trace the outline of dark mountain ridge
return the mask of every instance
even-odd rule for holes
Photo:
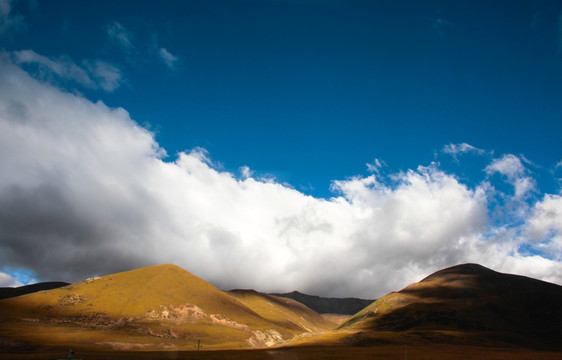
[[[66,286],[71,284],[64,282],[42,282],[40,283],[33,284],[17,287],[0,287],[0,299],[4,299],[24,295],[34,293],[39,291],[50,290]]]
[[[355,298],[328,298],[304,294],[297,291],[290,292],[292,293],[276,294],[271,294],[271,295],[289,298],[299,302],[305,305],[320,314],[330,314],[353,315],[360,311],[367,306],[371,304],[374,300]]]
[[[515,343],[524,339],[540,343],[559,344],[562,339],[562,286],[522,276],[500,273],[476,264],[462,264],[438,271],[417,283],[410,285],[398,292],[391,293],[376,301],[344,323],[340,328],[399,332],[423,330],[427,331],[458,331],[466,333],[485,333],[510,339]]]

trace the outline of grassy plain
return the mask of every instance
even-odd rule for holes
[[[444,344],[419,344],[417,345],[381,345],[365,347],[353,346],[309,346],[268,349],[200,351],[198,355],[195,351],[167,351],[163,352],[141,351],[112,351],[78,350],[73,358],[87,360],[146,360],[150,359],[221,360],[315,360],[319,359],[334,360],[355,359],[353,360],[374,359],[445,360],[471,359],[478,360],[534,360],[538,359],[549,360],[561,360],[562,352],[552,351],[545,351],[514,347],[463,346]],[[0,359],[20,360],[44,360],[63,359],[67,357],[68,348],[56,348],[20,353],[0,354]]]

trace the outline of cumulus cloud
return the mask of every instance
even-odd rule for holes
[[[85,87],[95,89],[101,89],[112,92],[122,84],[122,77],[119,69],[105,62],[99,60],[93,61],[84,61],[81,67],[68,58],[63,58],[55,60],[42,55],[38,54],[32,50],[22,50],[13,53],[14,61],[19,64],[24,64],[31,65],[36,67],[36,76],[41,79],[49,81],[57,80],[72,81],[77,83]]]
[[[562,261],[562,196],[558,195],[553,195],[547,194],[541,201],[536,203],[528,220],[527,220],[525,237],[530,241],[525,241],[533,246],[540,253],[553,258],[558,261]]]
[[[330,199],[318,199],[272,180],[255,179],[249,168],[243,167],[239,177],[216,166],[202,148],[180,153],[175,161],[164,161],[165,152],[155,140],[153,134],[133,121],[124,109],[108,107],[35,80],[5,58],[0,65],[0,262],[11,267],[32,269],[40,278],[72,281],[152,264],[175,263],[222,288],[253,288],[263,291],[303,291],[319,295],[377,297],[415,281],[440,268],[464,262],[478,262],[498,270],[515,270],[561,283],[560,262],[556,258],[521,254],[516,250],[520,243],[512,240],[510,228],[490,227],[487,213],[488,193],[484,185],[471,189],[435,164],[395,174],[383,182],[374,174],[333,181],[335,196]],[[533,213],[537,224],[529,227],[529,233],[546,234],[557,222],[539,222],[549,214],[547,200]]]
[[[481,149],[479,149],[471,145],[466,143],[455,144],[450,144],[444,145],[443,152],[448,154],[452,156],[455,160],[456,161],[458,161],[458,157],[459,155],[472,152],[477,154],[482,155],[486,152],[485,151]]]
[[[490,174],[497,173],[507,176],[508,179],[515,179],[521,177],[525,174],[525,168],[522,164],[521,160],[517,156],[510,154],[508,154],[499,159],[495,159],[491,164],[486,167],[486,172]]]
[[[169,69],[174,70],[176,68],[179,58],[170,53],[167,49],[163,48],[160,48],[158,52],[161,59]]]

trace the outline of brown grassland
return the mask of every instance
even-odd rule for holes
[[[196,351],[120,351],[96,350],[77,348],[73,358],[87,360],[136,359],[140,360],[148,359],[235,360],[239,359],[256,360],[302,360],[325,359],[329,360],[350,359],[417,359],[454,360],[461,359],[534,360],[538,359],[551,360],[562,360],[562,352],[551,350],[541,350],[525,348],[514,346],[484,346],[431,343],[424,344],[410,344],[406,346],[401,344],[386,344],[366,346],[338,345],[323,345],[295,346],[261,349],[229,350],[201,350],[198,355]],[[21,360],[63,359],[67,358],[68,348],[42,348],[31,351],[24,351],[5,353],[0,353],[0,359]]]

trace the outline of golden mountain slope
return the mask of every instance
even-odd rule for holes
[[[276,303],[277,310],[284,313],[287,321],[280,321],[279,316],[271,315],[275,311],[269,310],[259,294],[251,297],[226,293],[175,265],[159,265],[91,279],[57,289],[17,297],[0,301],[0,337],[11,340],[49,346],[64,346],[146,350],[155,349],[192,349],[198,339],[206,349],[227,348],[262,347],[280,343],[306,331],[325,330],[334,326],[310,310],[306,311],[294,304]]]
[[[335,328],[337,323],[317,313],[303,304],[291,299],[257,292],[253,290],[233,290],[228,293],[235,297],[257,313],[266,320],[283,328],[292,329],[300,333],[307,332],[319,332]]]

